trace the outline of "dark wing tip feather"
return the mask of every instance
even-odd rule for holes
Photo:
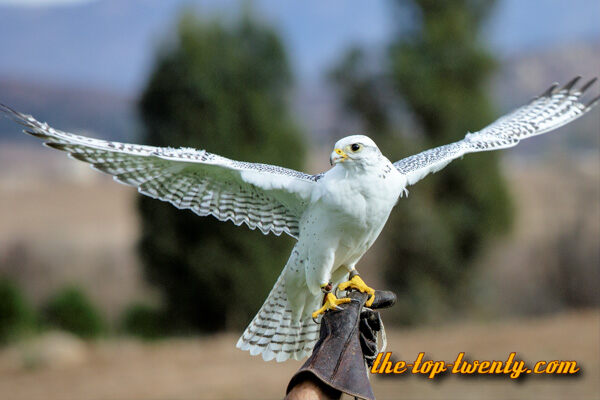
[[[594,77],[582,86],[579,91],[582,94],[586,92],[597,80],[597,77]]]
[[[69,152],[69,156],[77,160],[89,163],[93,162],[86,156],[86,155],[78,153]],[[59,149],[64,150],[64,148],[57,147],[55,147]]]
[[[0,111],[4,112],[8,118],[9,118],[22,125],[28,126],[29,125],[27,116],[21,113],[2,103],[0,103]]]
[[[2,103],[0,103],[0,112],[3,112],[9,118],[21,125],[31,129],[38,129],[43,125],[32,116],[30,115],[21,113]],[[25,132],[34,136],[38,135],[29,130],[26,130]],[[48,137],[46,136],[38,136],[39,137]]]
[[[19,114],[15,110],[8,106],[2,103],[0,103],[0,110],[8,114]]]
[[[559,83],[558,82],[554,82],[551,86],[542,93],[539,97],[549,97],[553,94],[555,90],[559,85]]]
[[[48,147],[59,150],[65,150],[65,145],[61,143],[51,142],[50,142],[43,143]]]
[[[38,138],[46,139],[50,137],[47,134],[26,129],[22,131],[25,133],[34,136]]]
[[[576,76],[562,87],[560,90],[562,92],[570,92],[571,90],[581,78],[581,76]]]
[[[585,109],[586,111],[590,109],[598,103],[600,99],[600,95],[597,96],[591,100],[585,105]]]

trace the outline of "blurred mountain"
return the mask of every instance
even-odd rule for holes
[[[19,78],[35,76],[40,80],[79,85],[84,84],[129,92],[139,90],[147,78],[156,49],[172,29],[179,13],[189,9],[207,19],[217,17],[227,20],[233,19],[246,8],[250,8],[257,17],[275,26],[284,38],[298,76],[314,77],[352,42],[379,42],[387,36],[389,24],[385,23],[385,2],[365,3],[360,0],[348,0],[348,7],[312,1],[310,6],[275,0],[259,0],[247,2],[235,0],[100,0],[99,1],[32,7],[24,7],[17,5],[0,5],[0,75]],[[345,21],[355,21],[351,25]],[[245,8],[244,3],[252,4]]]
[[[596,41],[582,41],[525,51],[500,58],[498,67],[489,87],[494,101],[497,118],[525,104],[548,88],[554,82],[565,84],[577,75],[583,76],[579,86],[594,77],[600,78],[600,40]],[[352,133],[364,133],[356,123],[348,120],[347,115],[338,109],[335,96],[324,83],[318,84],[300,85],[295,98],[295,112],[318,141],[331,140]],[[512,155],[541,155],[551,152],[559,152],[568,149],[572,151],[595,152],[600,151],[600,106],[589,115],[562,128],[560,135],[550,134],[542,140],[528,140],[511,150]],[[600,94],[600,82],[596,82],[584,97],[585,102]],[[475,125],[470,130],[475,131],[484,127]],[[412,129],[409,124],[401,129]],[[416,132],[404,132],[412,134]]]
[[[172,28],[178,14],[188,8],[207,18],[217,16],[229,20],[249,4],[256,15],[274,26],[282,35],[297,76],[302,80],[309,79],[316,80],[328,66],[333,65],[349,45],[358,44],[370,48],[384,45],[399,24],[410,23],[410,16],[401,16],[390,13],[389,0],[368,1],[350,0],[327,2],[315,0],[301,2],[283,2],[278,0],[100,0],[51,5],[51,0],[47,0],[47,6],[26,6],[15,1],[0,6],[0,76],[29,80],[34,76],[37,81],[74,86],[84,85],[129,93],[139,90],[147,78],[152,59],[159,44]],[[487,27],[484,38],[498,55],[522,53],[527,50],[552,46],[557,43],[589,40],[600,37],[600,24],[596,23],[600,11],[600,2],[596,0],[569,0],[567,8],[562,0],[498,0]]]
[[[39,80],[69,85],[85,85],[129,91],[139,86],[145,77],[144,66],[149,66],[155,48],[154,35],[162,33],[171,22],[184,1],[138,0],[105,0],[93,2],[46,7],[32,7],[0,6],[0,47],[3,59],[0,63],[0,76],[23,78],[35,77]]]
[[[532,52],[525,52],[502,60],[501,65],[495,78],[493,88],[499,106],[503,108],[517,106],[537,92],[554,82],[565,83],[578,74],[588,79],[600,74],[600,41],[594,42],[576,42],[543,49]]]
[[[32,114],[64,130],[89,131],[98,136],[119,140],[133,141],[136,133],[134,101],[147,76],[157,49],[182,9],[189,6],[201,15],[230,17],[240,8],[238,0],[102,0],[51,6],[27,7],[0,4],[0,102]],[[592,76],[600,71],[600,41],[589,39],[597,36],[598,28],[590,28],[590,22],[573,16],[589,8],[592,15],[600,3],[583,0],[573,0],[571,7],[563,10],[557,0],[546,0],[542,9],[536,1],[501,0],[492,18],[487,35],[491,45],[504,59],[492,87],[500,114],[522,104],[555,80],[564,82],[574,75]],[[361,43],[376,51],[384,46],[393,26],[387,15],[385,2],[366,3],[352,0],[342,9],[326,2],[310,2],[310,7],[286,4],[276,0],[257,0],[252,3],[256,13],[280,29],[290,53],[298,80],[293,102],[297,117],[316,140],[323,142],[350,132],[356,128],[337,110],[335,94],[323,83],[322,74],[350,43]],[[539,145],[559,145],[566,139],[571,146],[585,148],[591,145],[598,149],[597,114],[567,128],[577,130],[573,135],[560,135]],[[24,137],[14,134],[14,126],[0,117],[0,140]],[[519,20],[533,13],[544,23],[524,24]],[[576,32],[578,40],[564,44],[569,32]],[[517,151],[526,151],[531,145],[527,143]]]
[[[499,113],[503,114],[524,104],[542,92],[554,82],[565,84],[577,75],[583,76],[579,86],[594,77],[600,78],[600,41],[594,42],[577,42],[535,51],[529,51],[504,59],[492,83],[492,90]],[[540,141],[532,140],[524,141],[514,151],[519,154],[544,153],[558,151],[562,148],[580,151],[591,151],[598,152],[600,148],[600,107],[597,107],[590,115],[564,127],[559,135],[550,134]],[[584,97],[585,102],[600,94],[600,83],[596,82]]]
[[[82,86],[65,86],[53,83],[38,83],[21,80],[0,78],[0,101],[20,111],[27,112],[59,129],[81,132],[87,131],[98,137],[124,141],[134,141],[137,134],[135,111],[135,94],[127,96],[115,91],[100,90]],[[581,42],[514,55],[501,61],[500,67],[490,87],[497,106],[498,116],[524,104],[556,81],[564,84],[575,75],[582,75],[585,80],[598,75],[600,70],[600,41],[594,42]],[[297,120],[303,123],[306,129],[317,142],[323,142],[353,132],[354,126],[341,118],[334,95],[326,84],[305,82],[298,86],[294,94],[293,105]],[[587,151],[600,149],[600,107],[590,115],[562,129],[567,130],[559,135],[549,135],[542,141],[525,141],[515,149],[513,154],[543,153],[563,148]],[[15,134],[14,123],[0,117],[0,140],[23,140],[24,136]],[[591,88],[588,99],[600,92],[600,83]],[[472,127],[476,130],[482,127]]]
[[[117,93],[86,88],[57,86],[53,84],[0,79],[0,102],[5,104],[18,111],[33,115],[39,120],[47,122],[57,129],[87,134],[97,137],[128,142],[135,141],[135,137],[138,131],[136,124],[134,99]],[[14,122],[6,118],[0,118],[0,141],[26,141],[28,136],[18,133],[19,129]]]

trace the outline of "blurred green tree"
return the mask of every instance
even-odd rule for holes
[[[283,45],[274,31],[256,22],[246,13],[236,22],[226,25],[218,21],[204,22],[187,13],[179,22],[176,40],[161,52],[141,99],[139,107],[145,128],[144,141],[154,145],[187,146],[201,148],[233,159],[282,165],[292,168],[301,168],[306,146],[288,111],[288,93],[292,82],[290,70]],[[179,332],[206,331],[243,327],[260,306],[285,263],[293,242],[291,238],[264,238],[260,232],[218,221],[210,217],[200,218],[187,211],[181,211],[168,204],[141,197],[139,203],[142,227],[142,236],[139,247],[147,278],[164,293],[166,315],[164,321],[170,328]]]
[[[129,334],[150,340],[163,337],[168,330],[164,320],[165,316],[164,311],[150,305],[142,303],[134,303],[127,307],[123,314],[121,322],[121,330]]]
[[[495,66],[494,60],[479,41],[479,31],[494,2],[487,0],[460,0],[449,2],[430,0],[399,0],[392,3],[392,13],[400,22],[410,18],[411,23],[401,23],[386,52],[384,61],[375,63],[359,48],[351,49],[332,73],[332,79],[339,91],[345,109],[358,116],[362,124],[394,160],[428,148],[459,140],[468,132],[482,128],[494,119],[486,83]],[[393,310],[398,321],[406,323],[444,315],[461,305],[466,299],[458,294],[468,281],[475,257],[490,236],[509,230],[512,217],[512,207],[506,186],[499,171],[497,157],[492,153],[470,155],[421,182],[411,192],[410,198],[401,200],[387,225],[382,238],[382,266],[386,281],[400,295],[399,304]],[[398,132],[406,129],[404,122],[411,114],[414,128],[422,133],[420,140],[410,140]]]
[[[36,320],[34,311],[24,296],[20,288],[7,278],[0,277],[0,345],[4,344],[27,333],[35,330],[35,324]]]
[[[75,286],[69,286],[60,290],[48,300],[47,304],[43,307],[42,314],[43,323],[47,326],[64,330],[72,333],[83,338],[94,338],[99,336],[107,330],[106,325],[99,311],[85,293],[79,288]]]

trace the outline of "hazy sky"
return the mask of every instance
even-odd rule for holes
[[[15,5],[38,6],[55,5],[66,4],[81,3],[95,1],[97,0],[0,0],[0,4]]]
[[[0,0],[0,47],[0,76],[106,87],[123,91],[135,90],[144,82],[148,67],[153,59],[157,42],[169,32],[181,6],[188,3],[196,5],[201,15],[209,17],[213,14],[229,16],[238,11],[241,0]],[[300,1],[252,0],[254,12],[275,26],[282,36],[298,77],[313,81],[322,76],[351,44],[357,43],[366,48],[381,48],[394,28],[400,24],[389,11],[389,0],[306,0]],[[581,41],[600,41],[600,0],[499,0],[483,35],[500,58],[528,50]],[[17,3],[28,7],[16,7]]]

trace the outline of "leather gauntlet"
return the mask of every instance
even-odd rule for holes
[[[377,354],[377,335],[382,327],[381,320],[378,312],[372,309],[392,306],[397,297],[391,292],[385,291],[375,291],[375,299],[370,309],[363,306],[369,297],[366,293],[353,291],[348,293],[351,302],[340,305],[341,311],[326,311],[321,320],[320,336],[315,346],[312,354],[291,379],[287,388],[287,394],[297,385],[306,380],[316,380],[328,392],[341,392],[362,399],[373,400],[374,396],[369,381],[368,370]]]

